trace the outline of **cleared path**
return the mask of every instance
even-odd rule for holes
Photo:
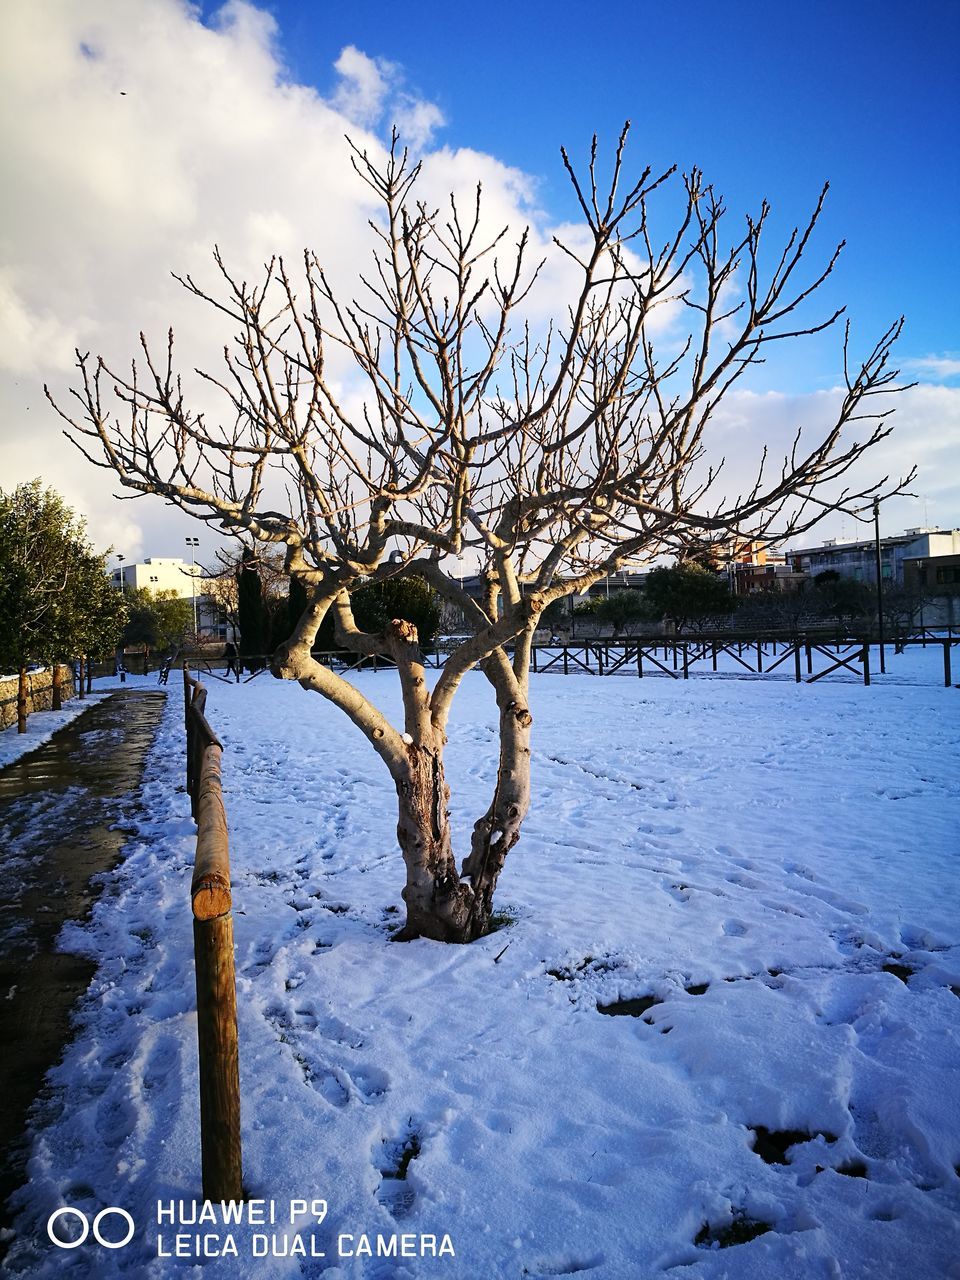
[[[101,890],[90,878],[117,865],[126,837],[122,822],[135,803],[146,757],[161,718],[166,692],[121,690],[92,706],[35,751],[0,771],[0,1045],[0,1151],[0,1226],[10,1227],[9,1197],[26,1179],[26,1125],[29,1109],[43,1087],[44,1074],[58,1062],[71,1033],[71,1011],[88,986],[96,967],[88,958],[55,951],[56,941],[64,921],[84,919]]]

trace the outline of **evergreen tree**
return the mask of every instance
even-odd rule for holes
[[[18,671],[18,732],[26,731],[27,709],[27,666],[37,659],[52,664],[56,679],[58,662],[85,650],[91,636],[110,629],[122,617],[122,601],[114,608],[96,578],[106,575],[105,556],[96,556],[87,542],[85,524],[52,489],[44,489],[39,478],[6,494],[0,491],[0,665]]]
[[[610,594],[591,598],[589,602],[589,613],[598,620],[612,625],[614,637],[620,636],[632,623],[654,620],[658,615],[641,592],[636,590],[619,590]]]
[[[252,670],[259,670],[265,665],[264,659],[269,647],[270,632],[269,621],[264,602],[262,582],[258,567],[258,557],[252,549],[245,547],[238,575],[238,622],[240,635],[238,648],[242,665]]]
[[[430,651],[440,624],[442,610],[437,595],[422,577],[410,575],[391,579],[362,587],[352,594],[351,603],[356,623],[361,630],[373,633],[382,633],[392,619],[399,618],[414,624],[417,628],[421,650]],[[332,614],[328,613],[319,629],[315,646],[319,651],[332,651],[338,648],[336,641]]]
[[[670,567],[659,567],[651,571],[646,580],[643,594],[654,615],[672,621],[678,633],[691,624],[699,629],[728,617],[735,607],[736,602],[726,581],[692,561]]]

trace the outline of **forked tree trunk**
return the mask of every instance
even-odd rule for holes
[[[20,666],[18,674],[17,715],[17,723],[18,733],[25,733],[27,728],[27,674],[25,666]]]
[[[408,778],[397,784],[399,804],[398,840],[408,873],[403,895],[407,908],[406,926],[398,937],[408,939],[421,936],[447,942],[470,942],[490,931],[495,889],[507,855],[519,839],[521,826],[528,810],[530,789],[529,712],[512,703],[500,710],[500,760],[495,792],[488,810],[474,825],[470,852],[459,874],[451,843],[448,808],[450,792],[444,778],[441,742],[426,747],[412,744],[407,748],[410,762]]]

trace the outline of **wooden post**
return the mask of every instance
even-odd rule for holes
[[[812,674],[812,646],[809,639],[805,642],[807,673],[808,675]]]
[[[795,680],[798,684],[802,682],[801,668],[800,645],[799,641],[797,641],[794,646],[795,670]]]
[[[25,666],[20,666],[18,673],[17,714],[17,727],[18,733],[25,733],[27,728],[28,704],[28,678]]]
[[[564,675],[568,675],[568,649],[566,645],[564,645],[563,650],[563,669]]]
[[[194,920],[200,1090],[202,1189],[204,1198],[214,1202],[243,1200],[239,1117],[240,1111],[239,1066],[232,918],[229,914],[210,920]]]
[[[861,657],[863,667],[864,685],[869,686],[871,682],[870,673],[869,644],[865,643],[862,648]]]
[[[240,1129],[239,1060],[228,838],[220,775],[221,747],[215,742],[205,746],[201,759],[197,800],[197,854],[191,888],[194,928],[200,1082],[202,1186],[204,1199],[238,1201],[243,1198]]]
[[[682,666],[683,674],[683,679],[686,680],[689,678],[689,673],[688,669],[689,661],[688,645],[684,641],[683,648],[683,662]]]
[[[712,644],[712,668],[713,672],[717,672],[717,650],[718,648],[716,640]]]
[[[643,678],[642,653],[642,648],[638,643],[637,654],[637,669],[638,677]]]
[[[943,641],[943,651],[944,681],[945,687],[950,687],[952,682],[951,667],[951,642],[949,638]]]

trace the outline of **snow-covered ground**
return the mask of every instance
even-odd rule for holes
[[[403,882],[390,780],[355,728],[318,697],[264,675],[246,686],[209,681],[208,717],[225,742],[224,779],[232,840],[246,1189],[275,1207],[276,1226],[188,1226],[199,1184],[197,1077],[189,882],[195,837],[182,788],[182,707],[174,683],[145,779],[140,827],[87,926],[67,928],[62,942],[101,961],[39,1128],[9,1267],[14,1274],[98,1276],[264,1276],[517,1278],[576,1275],[595,1280],[659,1277],[931,1280],[960,1276],[960,805],[958,690],[943,688],[940,651],[898,656],[898,674],[878,683],[711,679],[534,677],[534,806],[500,883],[504,927],[471,947],[392,943]],[[457,694],[447,767],[460,852],[495,779],[495,704],[478,674]],[[137,1228],[126,1248],[54,1249],[45,1235],[49,1213],[69,1204],[92,1216],[106,1205],[127,1209]],[[418,1250],[449,1235],[454,1257],[376,1258],[378,1236]],[[393,676],[361,674],[364,690],[395,713],[400,700]],[[323,1223],[305,1214],[289,1229],[290,1201],[327,1200]],[[597,1007],[644,998],[632,1016],[605,1016]],[[213,1250],[232,1240],[238,1257],[195,1257]],[[103,1221],[108,1238],[123,1230],[116,1215]],[[177,1207],[158,1227],[158,1202]]]

